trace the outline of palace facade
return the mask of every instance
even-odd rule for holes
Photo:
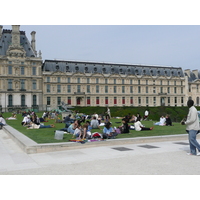
[[[134,65],[113,63],[85,62],[76,61],[42,60],[41,51],[37,53],[36,48],[35,31],[31,31],[31,41],[30,43],[24,31],[20,31],[20,25],[13,25],[11,30],[6,30],[0,25],[0,110],[7,111],[10,109],[29,109],[36,108],[40,110],[46,110],[56,109],[62,101],[72,106],[162,106],[186,106],[186,103],[189,98],[194,99],[195,105],[199,105],[200,85],[200,74],[198,70],[187,70],[183,71],[182,68],[155,66]]]

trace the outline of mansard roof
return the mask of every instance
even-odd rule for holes
[[[193,82],[200,79],[200,71],[199,71],[196,73],[194,73],[194,72],[190,70],[188,75],[187,71],[186,73],[185,71],[185,76],[188,76],[188,80],[189,82]]]
[[[157,76],[180,77],[184,77],[184,74],[182,68],[168,67],[155,66],[137,65],[124,64],[108,63],[91,62],[69,61],[49,60],[45,60],[43,64],[42,69],[45,73],[45,71],[53,72],[58,71],[76,73],[74,72],[87,73],[97,73],[110,74],[139,75]]]
[[[12,30],[3,29],[1,38],[0,39],[0,55],[6,55],[6,53],[8,49],[9,45],[10,46],[12,42]],[[36,55],[33,49],[32,48],[30,43],[27,37],[26,36],[25,31],[20,31],[20,44],[24,49],[26,52],[26,56],[29,57],[36,57]]]

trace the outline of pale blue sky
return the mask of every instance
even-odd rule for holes
[[[21,25],[20,30],[25,31],[28,38],[31,40],[30,34],[32,30],[36,31],[36,47],[37,51],[41,50],[43,60],[47,59],[70,60],[104,62],[119,63],[136,64],[181,67],[184,69],[198,69],[200,66],[200,26],[196,25],[140,25],[62,25]],[[3,25],[3,28],[8,29],[12,29],[11,25]]]

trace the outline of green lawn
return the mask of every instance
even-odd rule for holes
[[[17,116],[17,120],[6,120],[7,124],[11,126],[19,131],[36,142],[39,143],[54,143],[67,142],[72,138],[72,134],[64,134],[64,139],[62,140],[54,140],[55,130],[60,130],[58,129],[64,128],[65,124],[61,123],[54,123],[54,120],[51,120],[51,119],[44,123],[46,125],[53,124],[57,127],[53,128],[33,129],[29,129],[29,130],[21,125],[21,122],[23,118],[20,113]],[[116,139],[119,138],[128,138],[137,137],[154,136],[171,135],[180,134],[184,134],[186,133],[185,128],[186,127],[179,124],[181,123],[173,123],[174,126],[154,126],[154,129],[151,131],[140,131],[130,130],[130,134],[119,134]],[[146,127],[152,127],[153,125],[153,121],[142,121],[142,124]],[[121,122],[121,119],[112,119],[111,121],[113,125],[114,126],[112,127],[121,125],[121,123],[114,123],[117,122]],[[11,113],[4,113],[3,115],[5,119],[6,118],[11,116]],[[92,132],[98,132],[102,133],[102,130],[96,129],[92,129]],[[40,117],[42,116],[42,112],[36,114]]]

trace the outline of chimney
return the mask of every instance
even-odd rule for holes
[[[3,26],[1,24],[0,27],[0,39],[2,35],[2,30]]]
[[[20,30],[19,32],[20,25],[12,25],[12,46],[20,46]]]
[[[36,50],[35,43],[35,36],[36,32],[34,31],[32,31],[31,34],[32,38],[31,43],[31,45],[34,51]]]

